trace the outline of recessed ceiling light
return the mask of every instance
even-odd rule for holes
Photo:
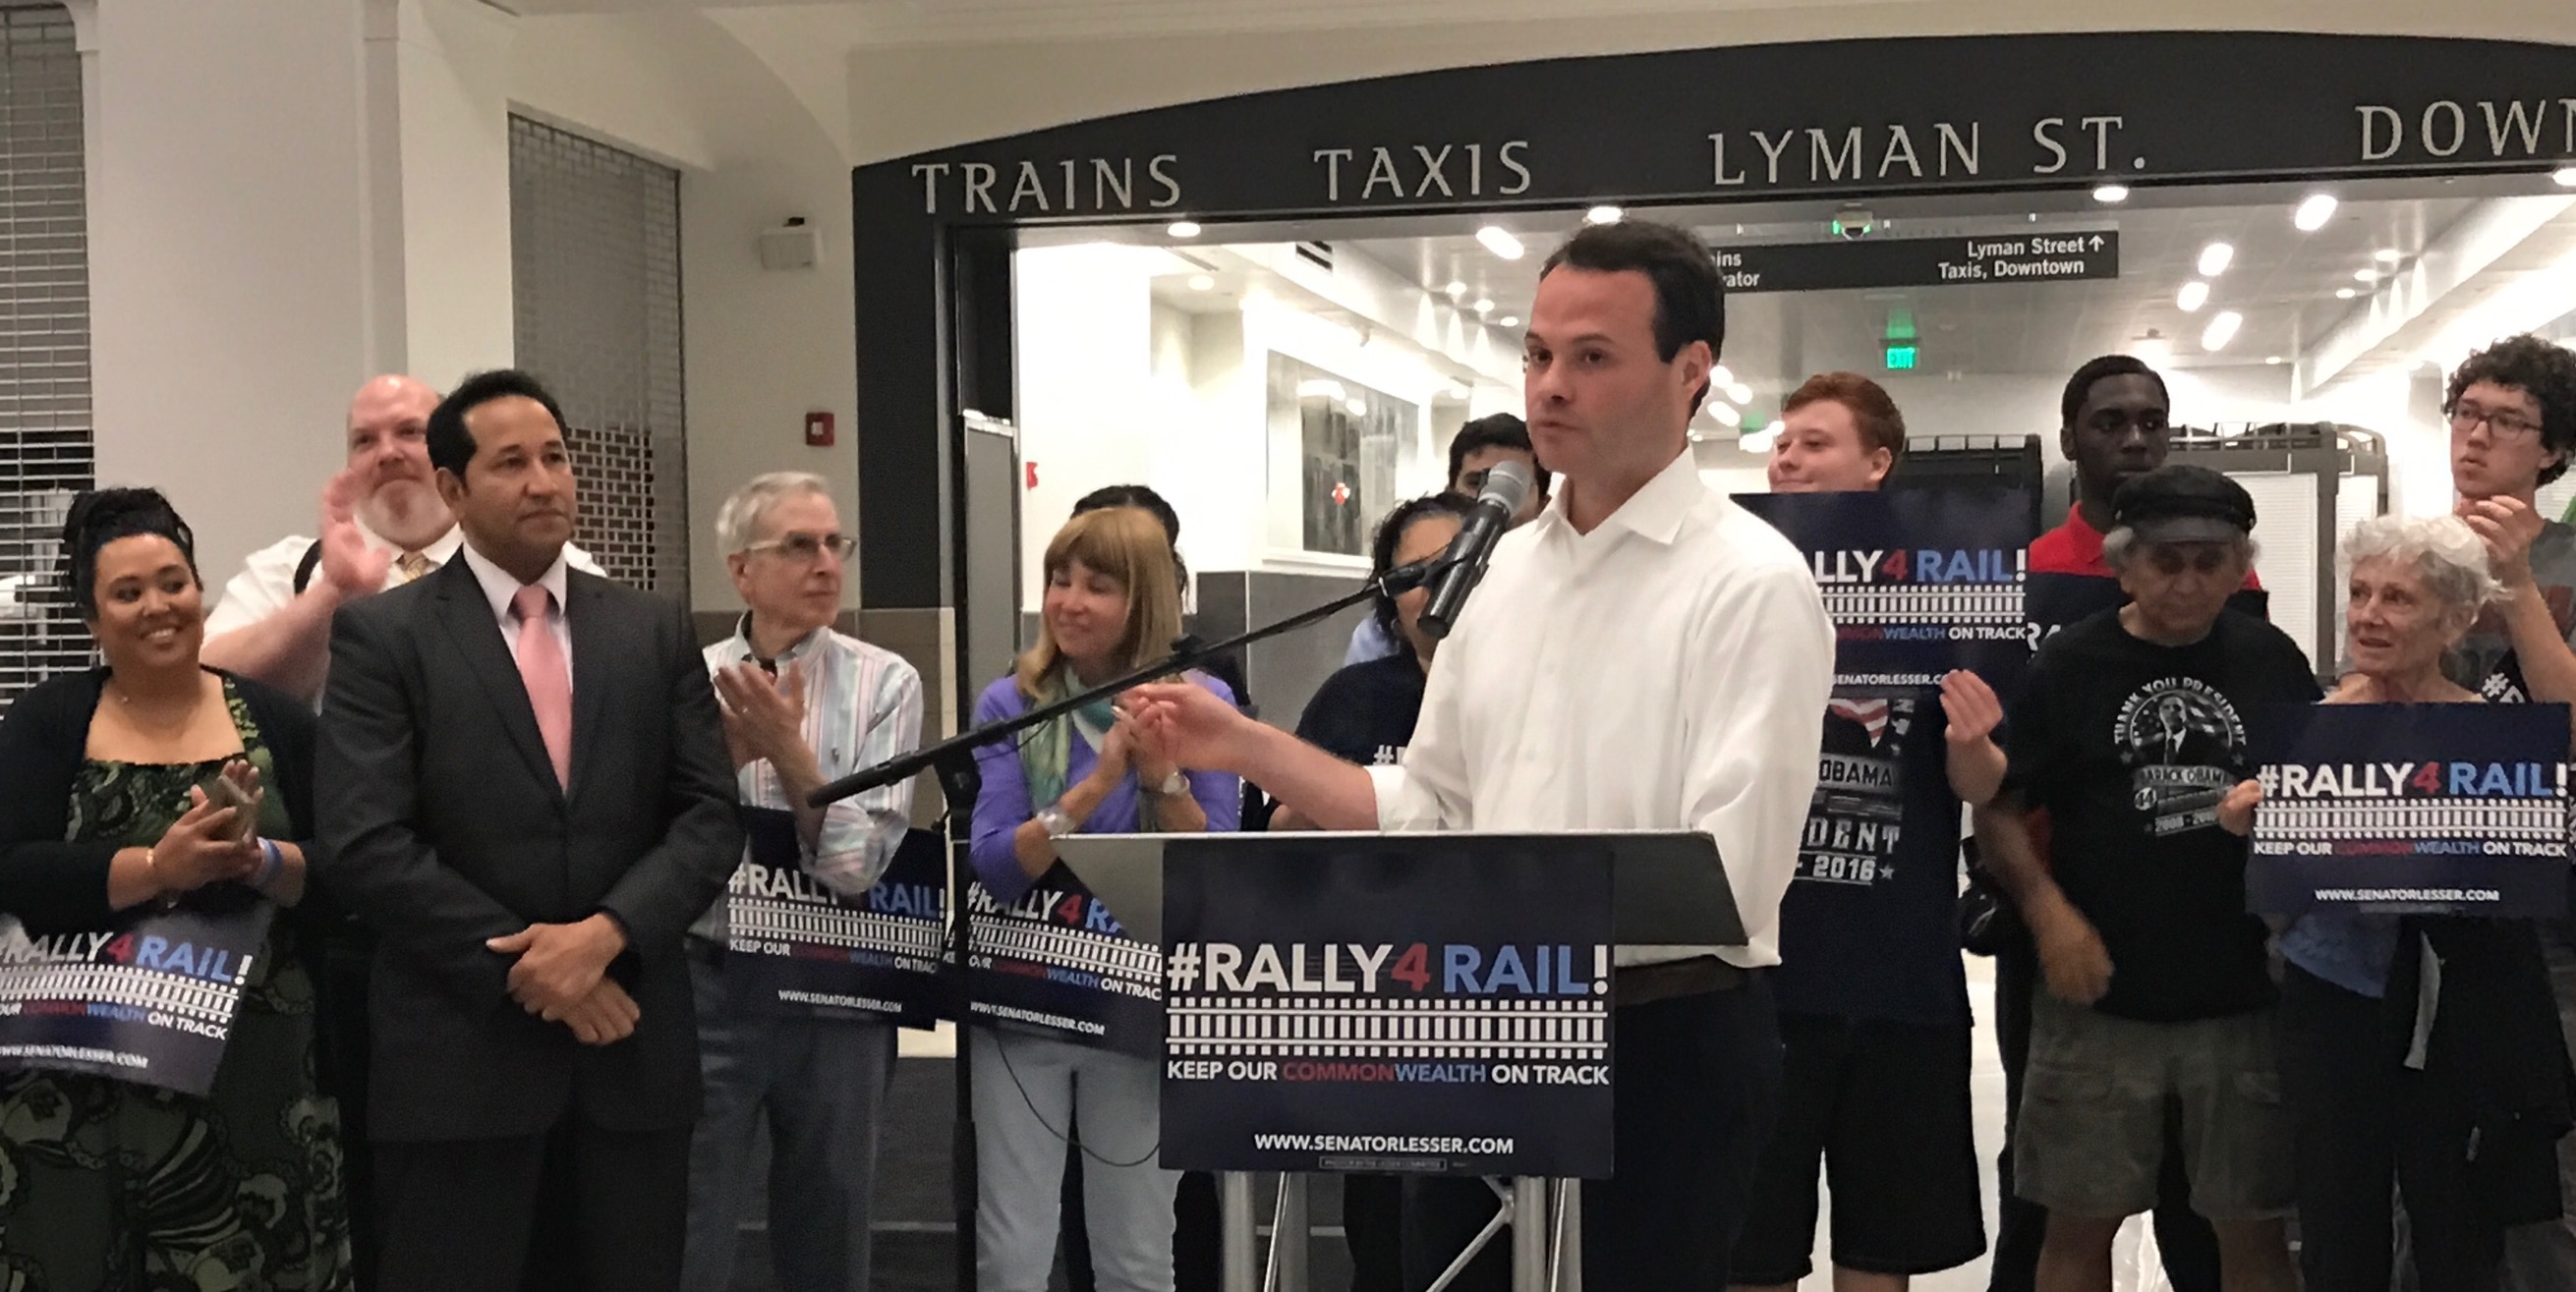
[[[1489,298],[1479,298],[1471,307],[1480,315],[1488,314],[1495,308],[1495,303]]]
[[[1758,429],[1744,431],[1738,440],[1738,446],[1741,451],[1754,454],[1767,453],[1769,436],[1763,431]]]
[[[1487,225],[1480,228],[1475,235],[1478,242],[1497,257],[1510,261],[1517,261],[1525,255],[1525,249],[1519,239],[1497,225]]]
[[[2373,251],[2373,259],[2383,264],[2395,264],[2402,260],[2404,253],[2394,248],[2381,248]]]
[[[1729,404],[1719,403],[1711,406],[1711,414],[1719,423],[1732,427],[1740,426],[1742,421],[1742,413],[1735,407]]]
[[[1714,366],[1710,373],[1710,379],[1713,385],[1720,388],[1733,384],[1735,379],[1730,369],[1722,363]]]
[[[2316,232],[2331,220],[2339,205],[2339,200],[2330,194],[2318,193],[2309,196],[2300,203],[2293,213],[2294,226],[2303,232]]]
[[[1186,220],[1172,222],[1167,228],[1168,235],[1177,239],[1195,238],[1201,234],[1202,228],[1197,222]]]
[[[1453,302],[1462,298],[1468,289],[1467,284],[1458,280],[1452,280],[1444,287],[1444,292]]]
[[[1728,384],[1725,389],[1726,396],[1736,404],[1741,405],[1748,403],[1752,393],[1748,385],[1739,381]]]
[[[2376,269],[2365,267],[2354,272],[2353,276],[2356,281],[2364,283],[2371,283],[2379,280],[2380,274]]]
[[[2093,191],[2095,201],[2107,204],[2115,204],[2125,201],[2130,195],[2130,190],[2127,186],[2115,183],[2108,183],[2097,186]]]
[[[2211,320],[2201,337],[2201,346],[2205,351],[2214,352],[2222,350],[2234,339],[2243,321],[2240,313],[2233,311],[2222,311]]]
[[[1586,223],[1595,225],[1616,223],[1624,217],[1623,209],[1614,205],[1599,205],[1590,209],[1585,216]]]
[[[2338,288],[2334,295],[2339,299],[2352,299],[2358,295],[2355,288]]]
[[[2210,293],[2210,286],[2206,281],[2194,280],[2185,284],[2178,293],[2176,303],[2183,312],[2196,312],[2206,303]]]
[[[1188,280],[1189,287],[1193,290],[1202,292],[1212,290],[1216,285],[1216,281],[1212,276],[1204,274],[1192,275]]]
[[[2203,278],[2214,278],[2225,273],[2232,263],[2234,249],[2231,244],[2224,242],[2214,242],[2202,248],[2197,261],[2197,270]]]
[[[2278,366],[2285,362],[2284,357],[2279,355],[2269,355],[2264,359],[2264,363],[2268,366]]]
[[[2561,186],[2576,187],[2576,166],[2567,166],[2559,169],[2553,173],[2552,177],[2555,183]]]
[[[1518,328],[1522,322],[1517,316],[1504,315],[1497,320],[1497,325],[1505,329]]]

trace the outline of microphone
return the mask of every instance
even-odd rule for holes
[[[1483,576],[1497,540],[1509,527],[1534,484],[1529,469],[1515,459],[1496,464],[1487,473],[1484,486],[1456,537],[1436,563],[1430,599],[1418,622],[1424,634],[1436,640],[1447,636],[1466,600]]]

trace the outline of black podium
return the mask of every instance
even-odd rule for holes
[[[1741,946],[1744,928],[1712,839],[1691,831],[1583,831],[1555,833],[1075,835],[1057,840],[1058,853],[1131,934],[1164,950],[1163,1166],[1221,1172],[1226,1292],[1254,1292],[1253,1173],[1282,1173],[1270,1286],[1304,1288],[1304,1175],[1319,1172],[1410,1172],[1509,1178],[1500,1213],[1451,1268],[1452,1276],[1509,1224],[1515,1292],[1581,1288],[1579,1180],[1610,1176],[1614,949]]]

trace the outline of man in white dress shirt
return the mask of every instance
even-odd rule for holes
[[[1683,230],[1630,220],[1579,232],[1543,268],[1525,344],[1527,421],[1541,460],[1564,480],[1547,512],[1501,539],[1487,576],[1434,661],[1416,733],[1400,767],[1357,768],[1177,685],[1136,688],[1127,699],[1143,737],[1186,767],[1239,772],[1323,827],[1353,830],[1699,829],[1715,838],[1748,938],[1737,947],[1618,947],[1614,1180],[1586,1185],[1584,1267],[1598,1287],[1714,1292],[1728,1284],[1728,1262],[1778,1096],[1780,1048],[1764,967],[1776,963],[1776,923],[1816,776],[1820,712],[1829,695],[1835,638],[1810,573],[1785,538],[1699,479],[1685,435],[1724,339],[1721,278],[1709,252]]]
[[[383,375],[368,381],[352,398],[346,432],[347,464],[323,491],[321,537],[290,535],[253,554],[226,586],[206,625],[205,663],[242,674],[309,700],[318,699],[326,670],[331,612],[349,600],[411,581],[440,567],[455,554],[462,541],[454,519],[436,492],[426,446],[426,423],[441,394],[411,376]],[[570,567],[600,574],[588,554],[567,546]]]

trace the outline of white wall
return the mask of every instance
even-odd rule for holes
[[[313,531],[316,489],[339,460],[347,397],[381,356],[370,296],[382,286],[371,263],[362,7],[354,0],[108,0],[94,11],[89,184],[92,380],[98,474],[104,484],[152,483],[166,490],[195,530],[207,579],[225,579],[249,551],[292,530]]]
[[[507,120],[495,107],[505,103],[511,20],[487,6],[448,0],[417,0],[401,7],[397,61],[399,115],[398,203],[395,207],[403,300],[403,369],[444,390],[468,372],[510,364],[514,354]]]

